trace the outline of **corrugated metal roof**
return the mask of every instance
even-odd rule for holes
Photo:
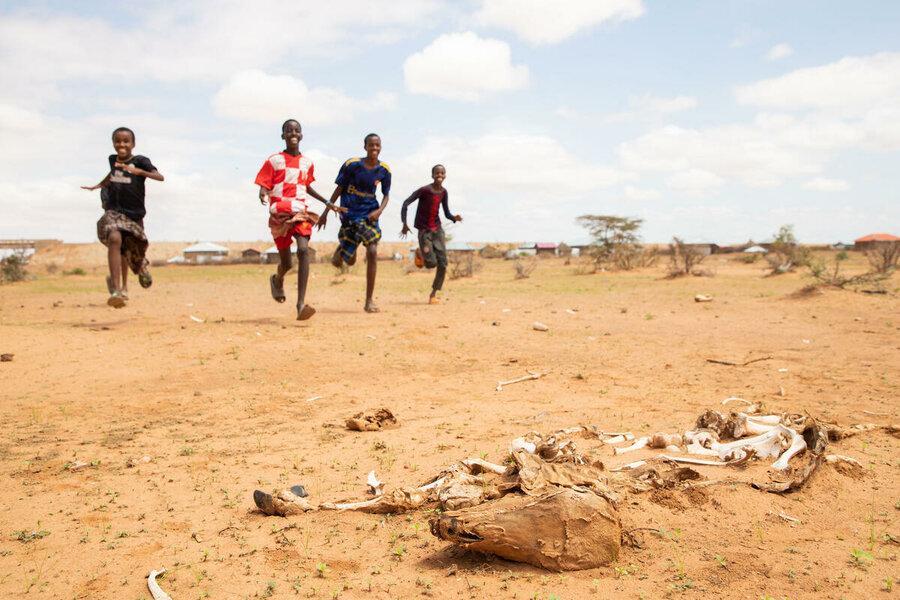
[[[201,242],[188,247],[182,251],[186,253],[191,252],[221,252],[228,253],[228,248],[211,242]]]

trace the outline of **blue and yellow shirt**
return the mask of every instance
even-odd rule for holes
[[[367,169],[362,158],[354,158],[346,161],[341,168],[334,183],[343,188],[340,202],[342,207],[346,207],[348,211],[341,219],[359,220],[366,217],[380,205],[376,197],[377,186],[380,182],[383,197],[389,195],[391,183],[391,173],[389,167],[381,161],[374,169]]]

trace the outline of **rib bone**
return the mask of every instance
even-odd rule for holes
[[[162,590],[156,581],[156,577],[165,573],[166,569],[164,568],[158,571],[154,570],[149,573],[147,581],[147,585],[151,595],[154,600],[172,600],[171,597]]]
[[[647,447],[649,445],[651,438],[647,436],[639,438],[630,446],[623,448],[614,448],[613,450],[615,455],[633,451]]]

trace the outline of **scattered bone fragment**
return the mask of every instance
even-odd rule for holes
[[[126,464],[127,468],[132,468],[142,463],[147,463],[151,462],[151,458],[148,456],[144,456],[139,459],[129,459]]]
[[[650,444],[651,438],[648,436],[637,438],[632,445],[627,447],[621,448],[614,448],[613,450],[615,455],[617,455],[641,449],[646,447]]]
[[[390,410],[386,408],[381,408],[371,413],[367,413],[361,412],[346,420],[346,426],[349,430],[358,431],[378,431],[391,428],[398,426],[398,422],[396,418]]]
[[[549,331],[549,327],[546,325],[540,322],[535,321],[532,326],[534,330],[544,332]]]
[[[192,532],[191,537],[195,542],[200,543],[203,541],[197,532]]]
[[[749,406],[753,406],[754,403],[742,398],[736,397],[730,397],[722,401],[722,405],[726,405],[732,402],[740,402],[744,403]]]
[[[500,475],[503,475],[507,473],[507,467],[489,462],[479,458],[470,458],[462,461],[463,464],[469,469],[471,473],[476,474],[483,472],[488,472]]]
[[[66,470],[72,471],[76,471],[82,469],[90,464],[82,461],[76,461],[67,464]]]
[[[379,496],[383,493],[383,483],[376,478],[374,469],[368,473],[367,479],[367,491],[370,495]]]
[[[792,436],[791,443],[788,449],[782,453],[776,462],[771,465],[774,469],[781,471],[788,469],[788,461],[794,456],[799,453],[806,450],[807,445],[802,435],[801,435],[790,429],[786,428],[784,429]],[[783,427],[781,424],[779,427]]]
[[[468,549],[499,556],[508,560],[527,563],[554,571],[580,570],[611,564],[619,554],[621,533],[621,527],[618,516],[610,501],[594,493],[565,488],[538,498],[508,495],[487,505],[442,514],[430,521],[431,532],[438,537],[458,544]]]
[[[625,441],[630,441],[634,439],[634,435],[630,432],[619,434],[605,440],[602,440],[604,444],[614,444],[621,443]]]
[[[646,465],[646,461],[638,461],[634,462],[615,468],[609,470],[612,472],[616,472],[630,470],[639,468]]]
[[[698,303],[706,302],[710,302],[713,300],[712,296],[708,295],[701,294],[697,294],[694,298],[694,301]]]
[[[529,375],[521,377],[520,378],[508,381],[503,381],[499,382],[496,388],[496,391],[502,391],[504,385],[508,385],[525,381],[531,380],[535,380],[543,376],[545,373],[529,373]]]
[[[650,437],[649,447],[654,448],[665,448],[671,446],[679,447],[683,444],[683,439],[681,435],[675,434],[657,433]]]
[[[831,454],[824,457],[826,461],[831,464],[847,463],[858,468],[862,468],[863,467],[862,463],[858,460],[854,458],[841,455]]]
[[[13,361],[14,355],[13,353],[2,353],[4,354],[0,354],[0,362],[9,362]]]
[[[162,590],[156,581],[156,577],[165,573],[166,569],[164,568],[158,571],[154,570],[149,573],[147,583],[148,588],[153,600],[172,600],[171,597]]]
[[[193,315],[190,315],[190,319],[195,322],[199,323],[203,323],[204,321],[204,320]]]
[[[795,523],[802,524],[801,520],[789,516],[782,512],[777,513],[773,511],[769,511],[768,513],[782,519],[786,521]]]

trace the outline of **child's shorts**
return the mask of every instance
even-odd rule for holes
[[[367,247],[378,242],[382,238],[382,234],[379,224],[366,218],[356,220],[345,220],[342,224],[338,236],[341,254],[344,262],[350,261],[356,252],[357,246],[361,244]]]
[[[311,237],[313,222],[306,221],[294,223],[292,227],[285,226],[285,221],[291,218],[296,213],[307,210],[305,204],[295,200],[274,201],[270,206],[270,214],[269,225],[277,249],[282,250],[291,246],[294,236],[298,235]],[[310,213],[309,218],[318,217],[314,213]]]

